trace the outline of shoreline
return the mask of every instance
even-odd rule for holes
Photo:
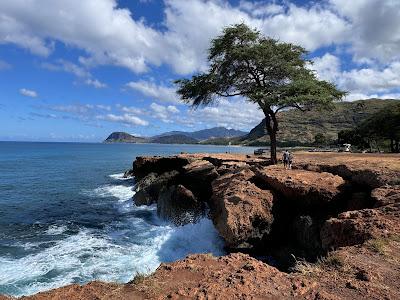
[[[284,170],[282,166],[269,166],[269,161],[264,157],[242,154],[186,154],[164,157],[140,157],[135,160],[130,174],[137,178],[135,200],[138,205],[157,205],[158,214],[178,225],[187,224],[203,215],[204,206],[210,207],[210,215],[215,227],[224,240],[228,255],[217,258],[203,254],[190,256],[186,259],[162,265],[151,276],[137,276],[131,283],[121,284],[93,282],[82,286],[73,285],[37,294],[25,299],[51,299],[55,297],[91,299],[95,296],[101,299],[118,298],[158,298],[162,295],[169,295],[173,298],[206,296],[216,298],[223,293],[233,299],[261,295],[289,298],[315,298],[318,294],[321,299],[364,297],[384,297],[395,298],[400,295],[397,287],[400,277],[400,230],[400,154],[364,154],[295,152],[294,170]],[[254,257],[271,256],[275,262],[272,267],[269,262]],[[375,276],[368,267],[376,263],[379,276]],[[339,271],[343,278],[336,278]],[[283,258],[276,255],[284,253]]]

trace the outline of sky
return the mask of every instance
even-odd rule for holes
[[[400,98],[400,0],[253,1],[239,0],[59,0],[0,0],[0,140],[101,142],[113,131],[123,131],[140,136],[149,136],[171,130],[191,131],[218,126],[248,131],[262,120],[263,114],[257,107],[241,98],[220,100],[216,105],[195,110],[180,102],[173,84],[174,79],[185,78],[207,70],[207,51],[211,39],[219,35],[224,27],[242,22],[261,31],[264,35],[303,46],[310,52],[309,57],[314,61],[313,68],[319,78],[333,82],[340,88],[350,92],[345,101],[372,98]]]

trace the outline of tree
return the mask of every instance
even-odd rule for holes
[[[314,144],[318,146],[325,146],[327,143],[328,142],[326,136],[321,133],[317,133],[314,138]]]
[[[338,133],[338,139],[339,143],[350,143],[362,149],[369,147],[371,152],[374,144],[379,152],[379,144],[384,144],[384,141],[390,141],[390,152],[400,152],[399,146],[400,142],[400,100],[399,103],[390,104],[384,107],[359,124],[353,129],[342,131]]]
[[[223,97],[229,97],[242,96],[247,100],[257,104],[264,113],[266,120],[266,128],[270,138],[272,163],[277,163],[276,150],[278,126],[277,113],[282,110],[292,108],[306,110],[316,106],[323,108],[331,108],[334,101],[340,101],[346,93],[337,89],[333,84],[318,80],[313,71],[306,66],[312,61],[305,59],[307,53],[304,48],[290,43],[283,43],[271,38],[262,36],[259,31],[253,30],[244,24],[238,24],[224,29],[223,34],[212,40],[208,58],[210,65],[207,72],[195,75],[190,79],[183,79],[175,81],[178,86],[178,93],[183,101],[190,104],[194,107],[209,105]]]

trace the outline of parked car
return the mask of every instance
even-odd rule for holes
[[[254,150],[254,155],[261,155],[265,154],[269,152],[269,149],[265,148],[262,148]]]

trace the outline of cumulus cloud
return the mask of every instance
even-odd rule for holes
[[[38,97],[38,95],[36,91],[24,88],[21,88],[19,91],[21,95],[28,97],[34,98]]]
[[[235,99],[221,99],[217,105],[203,108],[200,108],[190,111],[188,118],[182,121],[187,123],[191,123],[203,125],[208,127],[213,126],[221,126],[229,128],[248,130],[252,128],[260,122],[265,117],[256,104],[247,101],[241,98],[237,98]]]
[[[176,107],[171,105],[167,106],[160,105],[156,103],[152,103],[149,108],[153,111],[152,115],[153,117],[158,119],[165,123],[171,123],[174,121],[171,119],[171,115],[176,114],[180,112]]]
[[[112,114],[107,114],[105,115],[98,115],[96,118],[99,120],[103,120],[113,122],[122,123],[128,125],[142,126],[146,126],[149,125],[148,121],[142,119],[136,116],[129,114],[118,115]]]
[[[175,88],[162,85],[157,85],[156,83],[149,81],[139,80],[141,81],[132,81],[126,84],[126,88],[127,87],[140,93],[145,96],[150,97],[155,100],[163,102],[179,103],[179,97],[177,96]]]
[[[396,90],[400,89],[400,62],[394,62],[382,68],[378,66],[367,67],[359,69],[353,69],[345,71],[342,68],[340,60],[337,56],[328,53],[323,56],[315,59],[314,64],[310,67],[317,71],[318,76],[322,79],[335,82],[339,87],[351,93],[346,99],[354,100],[378,97],[381,98],[387,98],[391,96],[397,95]]]
[[[149,66],[170,65],[178,74],[185,74],[206,68],[206,53],[210,39],[220,33],[221,29],[225,26],[242,21],[261,30],[265,34],[287,41],[296,42],[312,50],[324,46],[343,41],[351,31],[345,18],[341,18],[330,9],[317,5],[305,8],[290,4],[267,4],[242,1],[235,6],[226,1],[218,0],[205,1],[201,0],[165,0],[165,18],[164,23],[166,30],[158,31],[147,25],[140,19],[136,19],[128,9],[118,7],[116,0],[89,0],[85,1],[71,0],[54,1],[50,0],[33,1],[13,0],[0,3],[0,42],[16,44],[29,49],[34,53],[46,56],[52,52],[55,40],[84,50],[87,54],[80,58],[80,62],[88,66],[107,64],[125,67],[137,73],[149,71]],[[207,23],[203,20],[207,15]]]

